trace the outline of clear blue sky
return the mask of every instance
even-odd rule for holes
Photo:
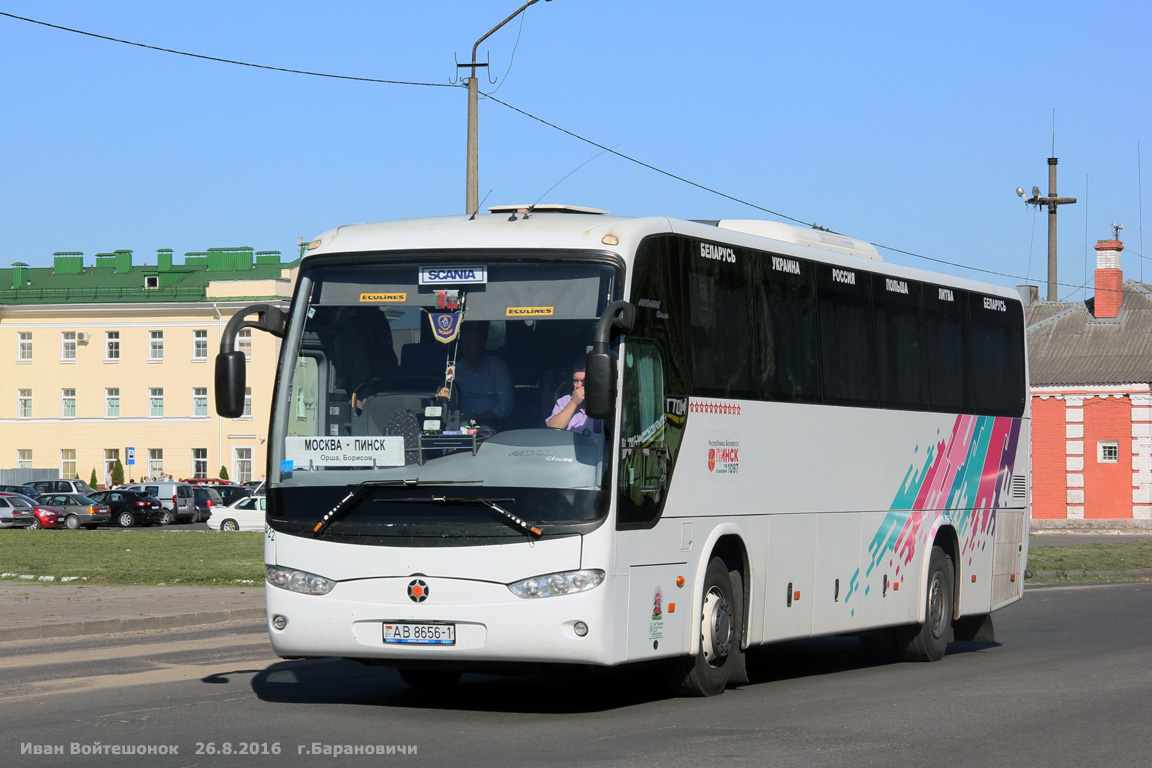
[[[1152,55],[1146,40],[1152,5],[1141,1],[1016,3],[834,2],[553,0],[536,4],[480,46],[498,83],[481,86],[510,105],[652,166],[772,211],[889,247],[1005,274],[995,277],[882,250],[886,260],[1007,284],[1046,281],[1046,216],[1015,197],[1016,186],[1046,188],[1054,120],[1060,194],[1080,199],[1059,213],[1060,296],[1078,298],[1095,265],[1091,246],[1123,222],[1125,275],[1141,278],[1141,163],[1152,209]],[[0,135],[0,264],[49,265],[53,251],[134,250],[137,262],[153,263],[159,247],[184,252],[239,245],[294,254],[296,242],[337,224],[464,212],[466,91],[461,88],[377,84],[282,73],[157,52],[0,17],[0,59],[5,83]],[[518,7],[520,0],[271,1],[0,0],[0,11],[143,44],[265,65],[367,78],[449,84],[477,39]],[[480,194],[486,205],[543,201],[594,206],[622,214],[707,218],[776,218],[610,154],[597,157],[545,195],[545,191],[601,150],[487,99],[480,100]]]

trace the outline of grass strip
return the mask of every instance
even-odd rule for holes
[[[9,530],[0,531],[0,573],[56,577],[58,584],[61,577],[86,577],[85,584],[134,585],[187,585],[244,586],[264,583],[263,555],[264,537],[262,532],[178,531],[150,530]]]
[[[1111,581],[1140,579],[1148,581],[1147,577],[1125,577],[1126,571],[1152,569],[1152,541],[1132,541],[1128,542],[1102,543],[1058,546],[1029,547],[1028,567],[1035,575],[1028,583],[1055,583],[1073,581]],[[1054,576],[1038,576],[1041,571],[1056,572]]]

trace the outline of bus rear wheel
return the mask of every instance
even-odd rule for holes
[[[732,678],[740,650],[741,629],[743,621],[742,593],[736,593],[733,576],[722,558],[713,556],[705,573],[700,621],[700,652],[695,656],[667,660],[665,670],[674,693],[684,696],[715,696],[723,692]]]
[[[897,645],[901,657],[907,661],[938,661],[943,658],[952,634],[951,625],[954,606],[954,568],[950,557],[939,547],[933,547],[930,557],[926,597],[926,611],[924,624],[897,629]]]

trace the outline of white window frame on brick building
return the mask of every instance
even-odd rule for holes
[[[148,362],[162,362],[164,358],[164,331],[149,331],[149,353]]]
[[[1098,463],[1119,463],[1119,442],[1115,440],[1108,441],[1098,441],[1097,446],[1097,455]]]
[[[198,362],[203,362],[208,360],[208,334],[207,330],[193,330],[194,338],[193,361]]]
[[[73,363],[76,361],[77,343],[77,335],[75,331],[65,331],[61,333],[61,362]]]
[[[18,342],[18,351],[17,362],[31,362],[33,359],[32,332],[18,332],[17,336]]]

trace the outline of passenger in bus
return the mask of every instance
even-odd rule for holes
[[[588,418],[583,405],[585,394],[584,388],[585,370],[584,361],[580,360],[575,364],[572,378],[573,394],[563,396],[556,401],[551,416],[545,421],[548,427],[576,432],[589,433],[598,433],[600,429],[600,421]]]
[[[510,414],[514,404],[511,378],[504,362],[486,352],[488,323],[465,323],[461,326],[459,355],[463,359],[456,362],[455,382],[460,394],[460,411],[464,420],[491,426],[499,426]]]

